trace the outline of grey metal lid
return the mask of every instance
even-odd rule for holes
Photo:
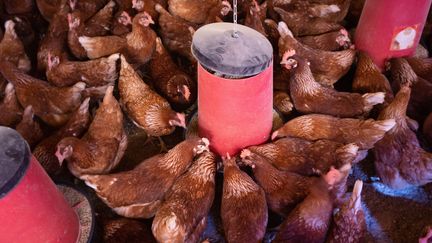
[[[202,66],[213,71],[226,75],[241,77],[252,76],[261,72],[267,68],[272,63],[273,52],[271,44],[265,36],[253,29],[242,25],[237,25],[237,37],[233,37],[234,29],[234,23],[212,23],[204,26],[198,29],[193,36],[192,53]]]
[[[22,138],[20,134],[11,128],[0,126],[0,199],[6,195],[10,191],[11,191],[20,180],[25,173],[28,167],[30,159],[30,149],[26,141]]]

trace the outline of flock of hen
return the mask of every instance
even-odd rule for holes
[[[195,69],[197,64],[191,53],[192,36],[199,26],[218,21],[230,21],[232,2],[224,0],[32,0],[0,0],[0,12],[4,30],[0,29],[0,125],[12,127],[19,131],[32,147],[34,155],[51,175],[57,174],[64,159],[70,172],[95,190],[98,196],[119,215],[132,218],[153,218],[152,233],[158,242],[196,242],[201,239],[215,195],[215,179],[218,158],[209,149],[209,139],[190,137],[168,151],[145,160],[132,170],[110,174],[120,161],[129,142],[123,123],[127,118],[153,138],[172,134],[176,126],[186,128],[185,111],[196,102],[197,88]],[[432,181],[432,155],[420,146],[416,132],[432,140],[432,59],[422,56],[389,60],[387,80],[366,53],[356,51],[342,25],[350,7],[351,0],[300,1],[268,0],[259,3],[254,0],[238,0],[240,22],[260,32],[270,39],[275,51],[275,61],[280,62],[274,69],[274,107],[289,121],[272,134],[272,142],[244,149],[238,157],[223,157],[223,191],[220,211],[224,235],[228,242],[261,242],[266,232],[269,210],[284,218],[273,242],[360,242],[366,229],[361,202],[362,181],[357,181],[351,195],[346,193],[346,182],[352,166],[365,158],[369,151],[373,152],[376,171],[384,183],[393,188],[423,185]],[[356,60],[356,67],[351,92],[340,92],[333,88],[334,84],[348,73]],[[106,241],[128,222],[119,221],[117,225],[112,225]],[[351,11],[355,13],[363,1],[353,1]],[[252,173],[243,172],[239,167],[252,167]]]

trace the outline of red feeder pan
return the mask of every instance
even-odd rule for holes
[[[272,128],[273,100],[273,88],[272,47],[269,41],[257,31],[242,25],[237,26],[236,36],[234,36],[234,24],[228,23],[216,23],[204,26],[196,31],[193,38],[192,51],[199,62],[198,67],[198,117],[199,135],[210,139],[211,149],[221,155],[234,155],[247,146],[259,144],[268,140]]]
[[[41,243],[76,243],[79,236],[79,225],[78,216],[68,204],[61,193],[45,172],[38,162],[31,154],[28,145],[24,140],[15,130],[0,126],[0,216],[1,220],[0,235],[0,242]]]
[[[369,54],[377,65],[383,70],[386,60],[394,57],[409,56],[413,54],[419,42],[431,3],[431,0],[417,0],[413,1],[401,0],[366,0],[355,34],[355,44],[357,49],[362,50]]]

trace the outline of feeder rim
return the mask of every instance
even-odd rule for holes
[[[208,69],[228,76],[233,76],[237,79],[252,77],[264,71],[272,65],[273,61],[273,48],[269,40],[259,32],[249,27],[237,24],[237,32],[241,34],[245,43],[245,47],[244,52],[235,53],[230,52],[238,49],[226,50],[226,43],[230,43],[231,38],[226,39],[226,34],[234,31],[233,27],[234,23],[222,22],[224,23],[214,23],[205,25],[201,27],[194,33],[191,48],[191,52],[200,65]],[[215,41],[215,50],[208,48],[209,42]],[[237,56],[236,54],[242,55],[245,54],[244,58],[232,58]],[[255,52],[257,45],[259,45],[259,53]],[[218,49],[225,49],[225,51],[220,53]],[[215,59],[215,55],[220,57]],[[242,62],[247,64],[241,65]]]
[[[21,151],[23,154],[21,157],[22,160],[20,161],[19,165],[13,175],[11,175],[9,179],[2,185],[0,187],[0,200],[8,195],[20,182],[24,177],[29,167],[31,158],[32,156],[30,148],[28,144],[17,131],[8,127],[4,127],[0,126],[0,130],[7,130],[8,133],[16,136],[17,134],[20,143]]]

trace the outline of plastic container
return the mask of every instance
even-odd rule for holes
[[[366,0],[355,34],[355,44],[357,49],[362,50],[369,54],[377,65],[384,70],[386,60],[395,57],[409,56],[413,54],[419,42],[425,23],[432,0]]]
[[[0,126],[0,217],[1,221],[0,234],[0,242],[41,243],[76,243],[79,237],[79,224],[78,217],[74,210],[69,206],[62,194],[48,176],[35,158],[31,154],[28,144],[24,140],[15,130]]]
[[[261,144],[269,138],[272,126],[273,98],[273,74],[272,57],[273,51],[270,42],[258,32],[241,24],[237,28],[237,36],[234,38],[234,24],[228,23],[216,23],[204,26],[197,30],[193,37],[192,51],[198,62],[198,128],[200,136],[209,138],[211,149],[221,155],[228,153],[232,155],[238,153],[241,149],[251,145]]]

